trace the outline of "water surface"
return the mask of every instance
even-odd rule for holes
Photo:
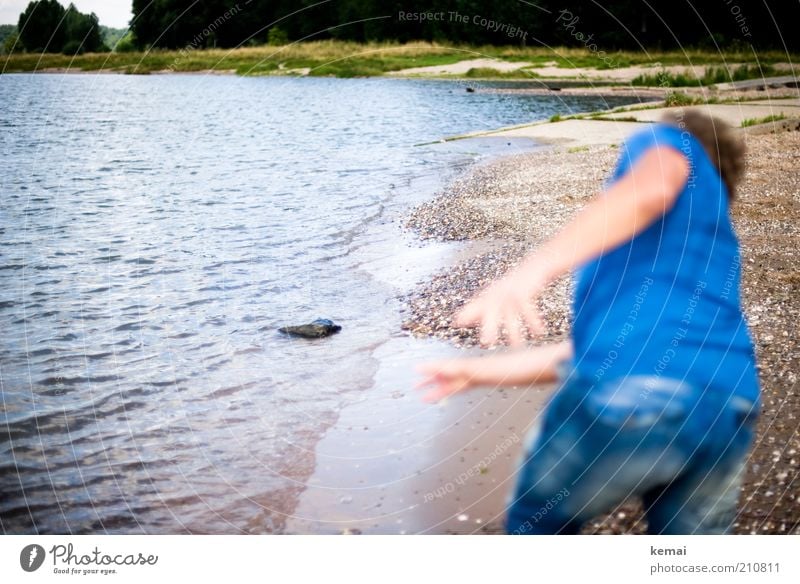
[[[428,81],[249,78],[208,76],[2,75],[0,79],[0,197],[0,389],[0,528],[9,533],[204,533],[281,532],[314,465],[314,446],[344,406],[369,394],[378,366],[377,349],[400,333],[397,294],[415,278],[399,268],[398,258],[414,241],[396,225],[407,207],[429,197],[460,165],[483,156],[530,146],[517,142],[416,146],[445,136],[606,107],[605,99],[468,93],[459,84]],[[343,333],[322,341],[288,340],[275,332],[278,327],[323,316],[342,324]]]

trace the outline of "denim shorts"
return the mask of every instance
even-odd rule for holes
[[[577,534],[586,521],[613,508],[633,495],[643,499],[649,534],[711,534],[730,533],[737,513],[737,502],[748,452],[753,439],[760,404],[747,399],[695,387],[684,381],[653,376],[633,376],[594,384],[569,372],[528,435],[518,470],[517,483],[508,505],[507,532],[513,534]]]

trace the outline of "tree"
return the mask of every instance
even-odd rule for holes
[[[79,12],[72,3],[66,9],[56,0],[36,0],[29,3],[25,11],[20,15],[18,27],[20,40],[25,49],[34,52],[63,52],[67,54],[104,51],[108,50],[103,41],[97,16],[93,13],[87,15]]]
[[[9,55],[13,52],[22,49],[18,42],[18,34],[15,30],[5,37],[3,44],[3,53]]]
[[[7,38],[12,35],[17,35],[17,29],[16,25],[2,24],[4,25],[0,25],[0,46],[4,46]]]
[[[62,5],[56,0],[37,0],[29,3],[25,11],[21,13],[18,23],[18,33],[23,46],[29,51],[41,52],[50,51],[54,52],[61,51],[65,42],[65,30],[63,26],[63,21],[66,11]]]
[[[65,37],[65,43],[61,50],[66,54],[74,54],[86,52],[93,52],[105,51],[109,49],[104,45],[97,16],[93,13],[87,15],[78,11],[73,4],[70,4],[66,11],[64,19]]]

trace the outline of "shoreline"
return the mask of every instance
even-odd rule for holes
[[[800,501],[791,489],[800,479],[800,437],[794,420],[800,419],[800,400],[794,392],[800,367],[800,356],[792,345],[800,315],[800,274],[791,262],[798,209],[798,174],[785,171],[800,167],[800,131],[800,124],[791,119],[787,122],[757,125],[744,131],[748,149],[748,171],[732,213],[744,256],[742,288],[743,303],[757,351],[763,408],[740,502],[740,514],[735,529],[737,533],[800,533]],[[601,187],[619,154],[615,142],[593,143],[581,140],[575,129],[564,126],[564,141],[546,150],[510,156],[473,168],[427,202],[411,211],[404,225],[423,239],[491,242],[492,248],[440,271],[405,299],[408,313],[402,328],[414,337],[445,339],[458,347],[476,347],[475,331],[451,327],[451,317],[465,301],[489,282],[506,271],[530,249],[551,235]],[[569,283],[563,278],[543,294],[539,304],[548,333],[536,342],[547,343],[563,339],[569,332]],[[639,505],[629,502],[586,524],[583,533],[612,534],[645,532]],[[616,134],[624,134],[648,120],[611,123],[576,119],[585,132],[589,124],[618,126]],[[534,125],[527,128],[560,126],[564,123]],[[514,131],[500,130],[493,135],[508,136]]]
[[[453,357],[458,350],[437,338],[422,342],[402,332],[403,296],[445,267],[484,250],[483,242],[463,241],[420,245],[415,234],[397,228],[407,213],[442,188],[467,168],[503,159],[511,151],[536,149],[527,143],[513,146],[504,140],[475,139],[469,147],[469,154],[458,155],[446,172],[414,178],[401,189],[406,193],[385,209],[385,216],[361,236],[370,242],[358,251],[359,267],[386,289],[388,305],[387,338],[371,350],[375,368],[368,394],[359,397],[337,412],[337,419],[314,447],[314,468],[287,519],[284,533],[320,534],[495,533],[500,529],[499,516],[509,484],[515,450],[547,393],[541,387],[521,392],[495,391],[452,399],[445,407],[430,407],[413,388],[418,379],[414,366],[425,359]],[[450,150],[456,145],[444,144]]]

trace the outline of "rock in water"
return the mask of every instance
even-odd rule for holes
[[[329,336],[340,331],[342,327],[335,324],[330,319],[318,319],[308,324],[293,326],[282,327],[277,330],[285,334],[307,338],[320,338]]]

